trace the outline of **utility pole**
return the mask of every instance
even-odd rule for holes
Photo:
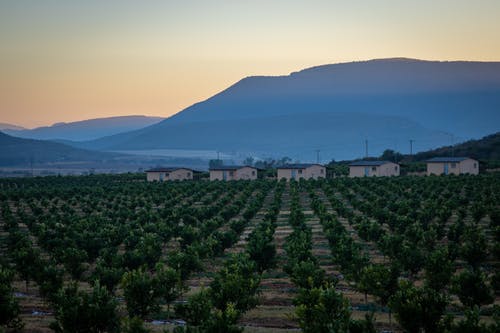
[[[30,165],[31,173],[31,177],[34,177],[34,170],[33,166],[34,162],[34,159],[33,154],[30,158]]]
[[[368,141],[369,140],[365,139],[365,158],[368,158]]]
[[[413,144],[414,140],[412,139],[409,140],[410,144],[410,156],[412,159],[413,155]]]
[[[316,158],[317,156],[316,161],[318,165],[320,162],[320,150],[318,149],[314,151],[316,151]]]
[[[454,140],[454,136],[455,135],[451,134],[452,148],[452,157],[454,157],[455,153]]]

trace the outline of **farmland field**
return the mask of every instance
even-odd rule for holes
[[[75,177],[49,177],[0,180],[0,295],[5,311],[0,317],[0,327],[21,326],[23,332],[95,332],[138,331],[141,325],[154,332],[166,330],[186,331],[189,326],[204,332],[233,332],[241,328],[248,332],[283,332],[303,330],[307,332],[367,332],[383,330],[419,332],[466,332],[475,328],[493,332],[499,330],[500,284],[500,173],[476,176],[463,176],[336,179],[285,183],[269,180],[226,182],[193,181],[165,183],[146,183],[143,175],[98,175]],[[93,330],[82,329],[91,322]]]

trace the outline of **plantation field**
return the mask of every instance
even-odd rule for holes
[[[225,182],[194,181],[161,183],[146,183],[144,175],[98,175],[75,177],[48,177],[0,180],[0,327],[10,330],[17,326],[24,332],[140,332],[144,330],[185,332],[295,332],[369,332],[385,330],[416,332],[494,332],[500,330],[500,172],[476,176],[461,176],[336,179],[285,183],[269,180]]]

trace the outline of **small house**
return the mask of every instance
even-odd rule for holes
[[[349,177],[370,177],[374,176],[378,177],[385,176],[400,176],[400,167],[398,164],[388,161],[370,161],[362,160],[364,161],[359,161],[349,164]]]
[[[209,169],[210,175],[210,181],[219,180],[229,181],[232,180],[254,180],[258,178],[258,169],[254,167],[250,166],[242,166],[233,165],[229,166],[221,166],[213,167]]]
[[[470,174],[475,175],[479,174],[479,165],[478,161],[467,157],[436,157],[426,161],[427,163],[427,176],[432,174],[439,175],[443,174],[445,175],[452,174],[456,175],[463,174]]]
[[[326,178],[326,169],[323,165],[317,164],[287,164],[277,168],[277,180],[285,179],[289,181],[293,179],[298,180],[302,178],[305,179],[311,179]]]
[[[150,182],[157,181],[159,182],[177,180],[192,180],[193,178],[194,170],[188,168],[178,167],[170,167],[166,168],[155,168],[145,171],[147,176],[147,181]]]

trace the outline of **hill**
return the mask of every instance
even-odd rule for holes
[[[419,153],[414,156],[414,159],[418,161],[423,161],[432,157],[455,156],[467,156],[479,160],[496,161],[500,161],[500,131],[494,134],[486,136],[478,140],[471,140],[452,146],[448,146],[442,147],[428,151]]]
[[[102,137],[135,130],[157,123],[164,119],[160,117],[134,116],[122,116],[118,117],[100,118],[81,121],[66,123],[57,123],[51,126],[41,127],[30,129],[5,129],[4,132],[10,135],[18,137],[45,140],[63,140],[80,141],[91,140]]]
[[[98,161],[98,162],[115,157],[117,154],[92,151],[71,147],[66,145],[54,142],[30,139],[17,138],[0,132],[0,166],[29,166],[32,164],[55,163],[60,163],[80,161]]]
[[[26,129],[20,126],[15,125],[6,123],[0,123],[0,130],[22,130]]]
[[[480,137],[500,130],[500,62],[442,62],[405,59],[383,59],[321,66],[307,69],[286,76],[270,77],[259,76],[246,78],[207,100],[196,104],[157,124],[135,131],[86,142],[81,147],[100,150],[157,149],[209,149],[223,151],[235,151],[244,154],[258,153],[262,156],[289,156],[296,159],[306,160],[316,158],[312,150],[319,149],[335,159],[352,159],[364,155],[364,140],[369,139],[370,155],[379,155],[387,146],[397,150],[407,147],[409,138],[416,140],[415,152],[449,144],[453,135],[456,141]]]

